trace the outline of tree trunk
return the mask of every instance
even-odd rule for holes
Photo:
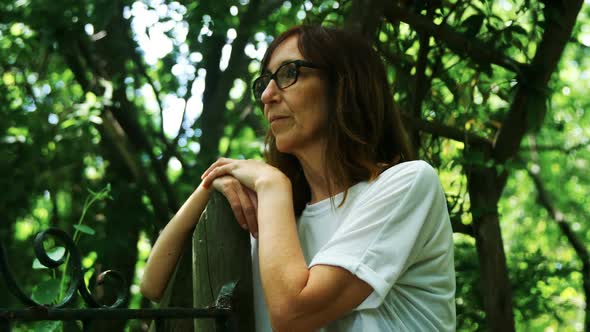
[[[480,264],[480,274],[481,280],[480,285],[483,296],[484,307],[489,330],[508,332],[515,330],[512,308],[512,293],[508,276],[508,272],[497,210],[499,195],[498,186],[500,182],[494,168],[474,168],[468,171],[468,186],[476,245]]]

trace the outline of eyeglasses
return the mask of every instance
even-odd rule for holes
[[[296,83],[298,78],[300,67],[319,68],[319,66],[309,62],[301,60],[292,60],[294,61],[287,62],[278,67],[274,73],[265,74],[255,79],[252,85],[252,91],[256,101],[261,101],[262,94],[272,79],[274,79],[279,89],[284,89]]]

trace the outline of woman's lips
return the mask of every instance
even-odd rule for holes
[[[280,122],[282,120],[288,119],[288,117],[277,117],[273,118],[270,122],[271,124],[276,122]]]

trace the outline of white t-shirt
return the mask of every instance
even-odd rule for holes
[[[388,169],[372,182],[361,182],[351,187],[344,206],[337,208],[344,193],[336,194],[333,208],[329,198],[306,207],[298,220],[298,234],[305,258],[309,267],[319,264],[338,266],[349,271],[372,286],[374,290],[361,304],[348,314],[324,327],[319,331],[368,331],[455,331],[455,277],[452,232],[444,193],[435,170],[424,161],[412,161],[399,164]],[[251,236],[255,319],[257,332],[268,332],[272,331],[261,284],[258,260],[258,241]]]

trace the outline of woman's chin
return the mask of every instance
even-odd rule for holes
[[[293,144],[291,144],[291,142],[284,140],[276,139],[276,148],[279,152],[284,153],[292,153],[293,151]]]
[[[281,145],[277,143],[276,146],[277,150],[282,153],[291,153],[291,149],[288,148],[290,147],[283,145]]]

